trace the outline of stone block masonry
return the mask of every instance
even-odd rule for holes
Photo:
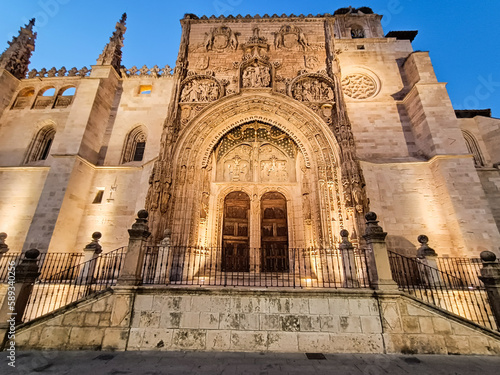
[[[148,288],[120,288],[60,310],[18,328],[17,344],[20,349],[97,350],[129,350],[283,352],[366,353],[399,353],[468,354],[500,355],[500,334],[475,325],[461,318],[413,299],[398,292],[375,293],[369,290],[326,290],[316,291],[304,290],[284,291],[265,289],[224,289]]]

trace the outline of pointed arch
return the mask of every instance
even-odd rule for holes
[[[39,130],[31,142],[29,146],[27,154],[24,162],[25,164],[42,160],[46,160],[48,157],[55,137],[56,131],[54,125],[50,124],[43,127]]]
[[[145,127],[140,125],[130,131],[127,136],[124,143],[121,160],[122,164],[130,162],[139,161],[143,161],[146,146],[147,138],[147,133]]]
[[[248,90],[237,95],[224,98],[209,106],[184,125],[181,131],[172,156],[170,156],[172,170],[166,176],[155,175],[156,179],[167,181],[169,203],[167,212],[154,211],[150,219],[159,234],[167,228],[171,229],[174,243],[198,243],[199,233],[215,234],[221,232],[220,204],[216,204],[222,187],[219,182],[214,186],[216,170],[214,162],[214,151],[220,140],[237,128],[256,122],[276,128],[294,141],[297,148],[295,163],[297,180],[290,181],[285,189],[291,193],[290,212],[295,212],[290,219],[290,246],[333,246],[338,240],[336,233],[353,222],[344,201],[340,167],[340,148],[332,131],[320,116],[303,104],[280,94],[269,95],[264,92],[256,92]],[[262,183],[275,191],[279,191],[279,184],[272,181]],[[238,182],[233,184],[244,191],[245,184],[256,186],[255,182]],[[208,216],[201,207],[202,202],[210,208]],[[211,237],[207,243],[217,243],[217,238]],[[257,191],[250,190],[252,203]]]
[[[485,162],[477,140],[470,132],[466,130],[462,130],[462,133],[465,140],[466,146],[469,152],[469,153],[473,155],[474,163],[476,168],[480,168],[485,166]]]

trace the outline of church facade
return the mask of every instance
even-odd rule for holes
[[[289,248],[337,248],[342,228],[349,231],[352,243],[363,247],[364,215],[369,211],[377,211],[391,250],[415,256],[418,235],[427,234],[439,255],[476,256],[483,250],[498,252],[500,220],[500,148],[500,120],[492,118],[487,111],[454,111],[444,84],[437,79],[427,52],[414,52],[411,44],[416,31],[383,32],[379,16],[367,8],[343,8],[330,15],[198,17],[189,13],[181,20],[182,34],[176,66],[128,68],[121,65],[126,15],[117,23],[115,32],[92,68],[27,70],[35,44],[32,22],[24,27],[0,58],[0,192],[0,230],[6,232],[11,250],[37,248],[43,252],[79,252],[95,230],[101,232],[103,249],[111,250],[127,244],[127,230],[139,208],[149,211],[150,243],[157,244],[167,236],[175,246],[222,247],[234,261],[233,270],[265,269],[265,257],[286,259]],[[251,256],[254,251],[262,251],[262,257]],[[260,259],[260,266],[250,259]]]

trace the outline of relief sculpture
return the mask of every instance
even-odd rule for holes
[[[334,95],[332,87],[326,82],[319,79],[310,78],[306,78],[295,83],[292,89],[292,95],[296,100],[308,102],[315,102],[334,101]]]
[[[207,79],[203,80],[196,79],[188,82],[184,85],[181,95],[181,102],[210,102],[218,99],[220,91],[218,85],[213,81]]]
[[[245,88],[252,88],[269,87],[271,82],[270,68],[268,66],[260,65],[257,63],[253,63],[244,70],[242,76],[242,86]]]

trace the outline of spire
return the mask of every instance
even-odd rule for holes
[[[121,49],[123,46],[124,34],[126,30],[125,22],[127,17],[125,12],[120,20],[116,25],[116,29],[110,39],[109,43],[105,46],[103,51],[97,60],[97,65],[109,65],[113,66],[115,70],[119,73],[120,72],[122,53]]]
[[[35,21],[34,17],[25,26],[20,29],[18,36],[13,37],[12,41],[8,42],[9,46],[0,57],[0,67],[8,71],[18,79],[22,79],[26,77],[31,56],[35,48],[35,40],[38,33],[33,33],[33,28]]]

